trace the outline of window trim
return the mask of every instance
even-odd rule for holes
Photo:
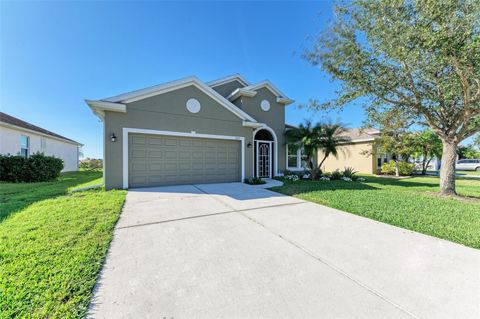
[[[27,135],[23,135],[23,133],[20,137],[20,155],[23,156],[25,156],[22,153],[23,150],[26,150],[26,156],[24,157],[29,157],[30,153],[30,137]],[[24,146],[22,142],[22,138],[26,137],[26,147],[22,147]]]
[[[40,149],[42,153],[45,153],[46,152],[47,138],[45,137],[41,137],[40,140]]]
[[[296,166],[294,167],[292,167],[288,165],[289,161],[289,156],[293,156],[292,157],[295,155],[289,155],[288,147],[288,143],[286,146],[286,168],[287,170],[296,171],[303,171],[304,169],[301,164],[302,160],[302,156],[301,154],[302,148],[298,148],[295,157],[296,155]]]

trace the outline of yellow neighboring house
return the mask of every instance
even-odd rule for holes
[[[323,172],[331,172],[337,170],[342,170],[346,167],[352,167],[357,171],[361,173],[376,174],[380,172],[381,165],[391,159],[391,156],[380,152],[376,144],[376,139],[380,138],[380,131],[373,129],[361,129],[356,128],[352,129],[348,129],[341,135],[348,138],[350,141],[339,148],[338,157],[330,155],[324,162],[321,168]],[[319,151],[318,158],[319,164],[323,157],[323,153]]]

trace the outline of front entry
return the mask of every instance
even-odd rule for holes
[[[274,175],[274,168],[276,164],[274,162],[274,158],[273,154],[277,151],[274,148],[275,142],[273,137],[271,133],[267,130],[261,128],[254,136],[254,168],[255,176],[261,178],[272,178]]]
[[[271,178],[272,166],[272,141],[257,141],[257,177],[264,178]]]

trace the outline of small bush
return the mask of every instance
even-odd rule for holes
[[[0,155],[0,180],[10,182],[41,182],[54,180],[58,178],[63,167],[63,160],[50,156],[45,156],[41,153],[37,153],[27,158],[20,156]]]
[[[297,175],[295,174],[292,174],[284,176],[285,179],[292,181],[297,181],[301,178]]]
[[[246,178],[245,183],[252,185],[256,185],[265,184],[266,182],[260,178],[258,177],[251,177],[247,179]]]
[[[340,180],[343,176],[342,171],[341,173],[338,169],[334,171],[330,174],[330,179],[333,180]]]
[[[415,168],[415,164],[406,162],[398,162],[399,172],[400,176],[408,176],[413,174]],[[392,160],[382,165],[381,170],[382,174],[391,175],[395,175],[395,161]]]
[[[304,176],[305,174],[309,174],[308,170],[302,170],[296,171],[284,170],[283,173],[284,176],[295,175],[296,175],[300,178]]]
[[[354,181],[357,179],[356,173],[358,172],[353,169],[355,168],[349,167],[345,167],[343,173],[342,171],[342,176],[345,178],[347,178]]]
[[[81,160],[79,164],[79,166],[80,170],[91,171],[101,170],[103,168],[103,164],[102,159],[86,158],[82,160]]]

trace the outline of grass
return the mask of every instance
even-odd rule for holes
[[[365,176],[366,182],[324,181],[299,181],[295,182],[285,181],[284,186],[272,188],[272,190],[369,218],[386,223],[458,243],[475,248],[480,249],[480,180],[466,179],[457,179],[457,192],[461,195],[474,197],[462,200],[442,197],[435,194],[438,190],[438,177],[415,177],[410,179],[396,180],[369,176]]]
[[[457,174],[465,175],[469,175],[480,176],[480,171],[456,171]]]
[[[113,233],[114,226],[119,216],[125,197],[126,191],[106,191],[100,189],[71,193],[71,189],[101,183],[101,172],[75,172],[62,174],[61,178],[56,182],[24,184],[0,183],[0,318],[81,318],[85,316],[96,278],[103,262]]]

